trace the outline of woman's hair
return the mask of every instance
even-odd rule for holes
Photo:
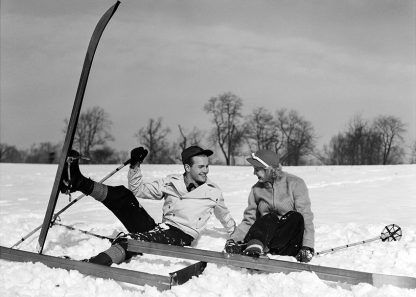
[[[271,178],[274,180],[277,180],[282,178],[283,174],[282,167],[280,163],[278,166],[273,167],[266,169],[269,170]]]

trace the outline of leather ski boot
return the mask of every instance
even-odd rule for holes
[[[90,179],[84,177],[80,171],[79,166],[79,160],[82,156],[76,150],[71,150],[68,155],[63,171],[62,180],[60,186],[60,192],[65,194],[69,194],[80,190],[83,194],[88,195],[93,191],[94,186],[94,182]]]

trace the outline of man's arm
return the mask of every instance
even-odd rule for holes
[[[143,176],[141,172],[140,165],[137,165],[129,169],[128,176],[128,188],[132,191],[136,198],[151,199],[155,199],[159,200],[163,198],[163,193],[162,189],[164,188],[165,180],[163,179],[158,179],[151,182],[143,182]]]
[[[216,217],[226,229],[229,234],[233,233],[235,231],[236,225],[236,224],[230,213],[229,209],[226,206],[224,200],[223,195],[221,194],[218,202],[214,209],[214,214]]]
[[[141,172],[140,165],[148,154],[148,150],[143,147],[138,147],[131,150],[130,154],[131,158],[131,162],[130,169],[128,173],[128,187],[132,192],[136,198],[153,199],[161,199],[163,196],[162,189],[164,184],[163,180],[157,180],[153,182],[148,183],[144,183],[142,179],[143,176]]]

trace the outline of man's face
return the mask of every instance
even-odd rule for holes
[[[259,182],[266,182],[271,180],[271,177],[270,170],[267,170],[261,167],[254,167],[254,171],[253,174],[257,176]]]
[[[202,184],[206,182],[207,180],[207,175],[209,171],[208,157],[204,155],[198,155],[200,156],[196,156],[192,157],[193,162],[193,166],[185,165],[185,170],[187,175],[190,180],[191,181],[195,182],[198,184]]]

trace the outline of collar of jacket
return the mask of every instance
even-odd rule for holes
[[[197,198],[205,198],[208,196],[207,193],[208,191],[217,190],[217,186],[208,179],[207,178],[207,182],[199,186],[190,192],[188,192],[186,187],[185,180],[183,175],[176,175],[171,177],[171,180],[172,184],[176,189],[182,196],[182,197]]]
[[[186,173],[183,174],[185,186],[188,192],[189,192],[197,188],[199,185],[189,181],[186,176]]]

